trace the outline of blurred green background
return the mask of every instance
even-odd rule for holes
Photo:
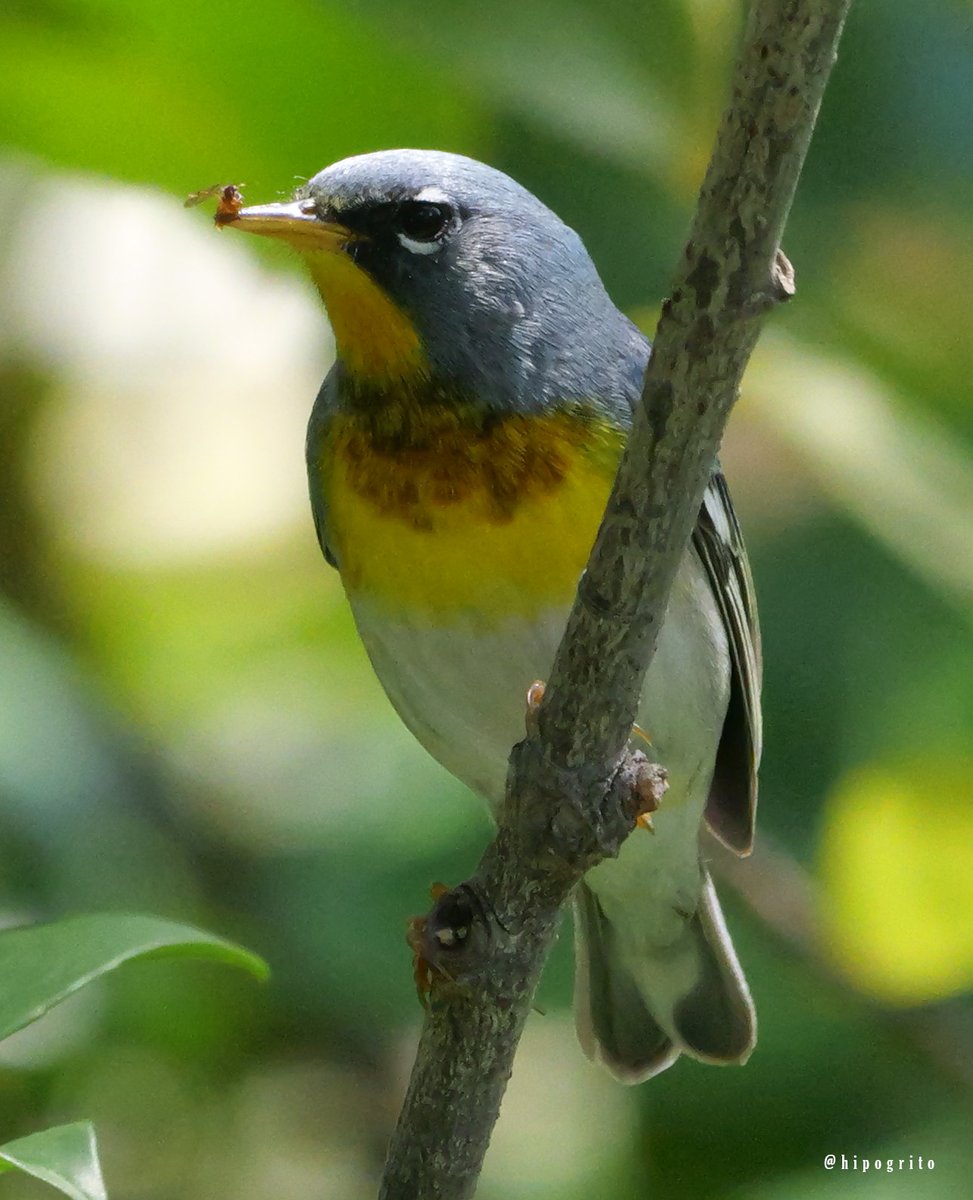
[[[357,643],[335,576],[320,560],[304,498],[302,425],[332,349],[316,300],[287,252],[214,231],[204,210],[184,211],[184,194],[217,181],[244,182],[251,203],[277,198],[333,159],[405,144],[468,152],[514,174],[580,230],[617,301],[649,328],[675,264],[723,100],[742,7],[727,0],[348,1],[186,5],[166,0],[7,0],[0,13],[0,909],[4,923],[117,907],[200,922],[265,954],[275,974],[266,988],[205,965],[131,967],[4,1044],[0,1066],[0,1139],[85,1116],[97,1121],[112,1200],[355,1200],[372,1195],[420,1020],[403,936],[406,917],[425,909],[429,882],[464,878],[489,833],[481,808],[414,745],[385,702]],[[973,6],[877,0],[854,10],[784,244],[798,271],[798,299],[769,322],[730,427],[724,458],[751,549],[766,642],[766,739],[758,853],[722,892],[759,1009],[762,1042],[747,1069],[719,1071],[686,1061],[641,1090],[623,1090],[582,1059],[570,1029],[570,939],[565,931],[541,988],[480,1189],[489,1198],[659,1198],[955,1197],[973,1194],[973,771],[973,238]],[[840,1157],[933,1157],[934,1172],[841,1172]],[[4,1197],[41,1196],[40,1186],[3,1179]]]

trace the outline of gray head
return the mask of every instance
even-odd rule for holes
[[[307,254],[313,227],[344,232],[334,249],[351,260],[414,326],[429,372],[486,403],[526,409],[556,401],[592,399],[613,403],[630,398],[639,385],[647,353],[646,341],[613,305],[578,235],[528,191],[499,171],[468,158],[436,151],[393,150],[352,157],[322,170],[302,189],[294,205],[245,209],[238,215],[245,228],[249,216],[300,213],[301,237],[290,237]],[[337,332],[341,319],[335,304],[346,303],[347,287],[340,298],[318,281]],[[277,232],[253,225],[254,232]]]

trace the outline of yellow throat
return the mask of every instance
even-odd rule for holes
[[[426,362],[418,334],[406,314],[392,301],[381,287],[343,251],[322,250],[303,253],[313,280],[327,308],[339,356],[353,377],[377,384],[413,378],[426,373]]]

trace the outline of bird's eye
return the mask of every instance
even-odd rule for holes
[[[436,241],[449,227],[452,215],[451,208],[447,204],[418,200],[401,202],[398,209],[396,223],[399,234],[410,242],[427,243]]]

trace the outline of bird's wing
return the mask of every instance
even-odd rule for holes
[[[329,373],[322,384],[311,413],[307,429],[305,450],[311,507],[317,538],[326,562],[337,569],[338,564],[335,555],[328,542],[327,511],[322,465],[323,452],[332,410],[331,396],[333,392],[332,373]]]
[[[762,668],[760,639],[753,583],[741,533],[723,474],[717,470],[708,485],[693,536],[693,544],[703,563],[724,622],[728,638],[732,669],[731,691],[706,810],[706,820],[713,833],[730,848],[740,854],[747,854],[752,849],[757,792],[757,769],[761,753],[762,733],[760,694]]]

